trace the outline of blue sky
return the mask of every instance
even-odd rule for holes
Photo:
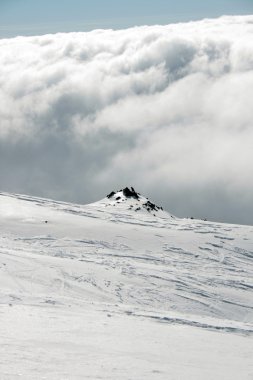
[[[91,1],[79,0],[45,0],[41,1],[29,0],[0,0],[0,37],[9,37],[19,35],[29,35],[59,32],[78,31],[85,31],[97,28],[112,28],[117,29],[146,24],[166,24],[172,22],[194,20],[206,17],[215,17],[226,14],[253,14],[253,0],[214,0],[210,1],[198,0],[130,0],[126,1],[114,0],[95,0]]]

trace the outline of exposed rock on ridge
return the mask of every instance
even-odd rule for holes
[[[135,191],[136,190],[132,187],[128,188],[128,187],[125,188],[120,190],[116,192],[114,191],[107,195],[107,198],[113,202],[113,205],[122,203],[123,202],[130,201],[128,209],[130,210],[139,211],[144,210],[155,215],[156,215],[155,212],[162,211],[163,211],[163,208],[156,205],[143,196],[139,193]],[[133,203],[133,201],[137,201],[140,203]]]

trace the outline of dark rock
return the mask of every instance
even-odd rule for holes
[[[138,203],[139,201],[140,203],[141,199],[140,193],[137,193],[133,187],[124,187],[126,188],[120,190],[117,192],[113,191],[109,194],[107,196],[109,199],[115,196],[118,192],[122,192],[124,196],[125,197],[117,196],[116,199],[117,203],[121,203],[119,201],[123,202],[130,198],[132,198],[138,201],[135,206],[137,206],[137,208],[135,208],[135,211],[139,211],[142,207],[148,211],[150,213],[154,214],[154,210],[155,211],[163,210],[163,208],[156,205],[148,200],[148,197],[146,202],[141,205],[141,207],[138,207]],[[129,208],[133,208],[132,204]]]
[[[131,187],[131,190],[127,187],[122,190],[124,195],[124,196],[129,198],[129,197],[137,199],[139,199],[139,195],[137,193],[134,189],[135,188]]]
[[[147,201],[147,202],[142,205],[149,211],[152,210],[158,211],[160,208],[153,203],[149,201]]]
[[[111,193],[107,195],[107,198],[111,198],[116,194],[113,190]]]

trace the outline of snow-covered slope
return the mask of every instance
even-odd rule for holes
[[[88,205],[77,205],[20,195],[0,193],[0,336],[1,344],[0,379],[20,378],[29,379],[140,379],[147,378],[169,379],[238,379],[252,379],[253,367],[251,363],[253,326],[253,227],[216,223],[205,221],[176,218],[130,188],[112,192],[104,200]],[[210,350],[223,350],[223,356],[215,353]],[[51,358],[50,347],[54,351]]]

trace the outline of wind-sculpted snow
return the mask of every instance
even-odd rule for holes
[[[1,379],[14,379],[20,377],[27,379],[119,379],[173,379],[217,378],[217,374],[226,380],[246,379],[250,380],[252,371],[253,301],[253,227],[214,223],[188,219],[179,219],[159,209],[156,216],[146,210],[137,211],[129,207],[133,202],[146,203],[146,198],[138,194],[138,199],[130,197],[123,198],[123,190],[113,197],[85,206],[20,195],[0,193],[0,370]],[[120,204],[116,199],[121,193]]]
[[[161,202],[168,208],[171,203],[175,215],[206,217],[218,220],[252,224],[252,200],[253,182],[251,174],[252,150],[252,126],[253,50],[252,46],[253,26],[253,16],[239,17],[235,16],[176,25],[141,27],[118,31],[98,30],[88,33],[71,33],[0,40],[0,168],[2,189],[53,197],[59,199],[82,201],[86,203],[101,198],[108,190],[108,181],[115,187],[121,186],[122,177],[127,182],[135,184]]]
[[[133,313],[147,311],[160,312],[165,320],[175,313],[191,315],[191,323],[196,317],[212,318],[212,324],[215,329],[215,320],[224,320],[224,328],[229,328],[231,323],[234,330],[253,332],[253,270],[252,266],[253,254],[253,227],[247,227],[173,218],[164,212],[161,217],[146,213],[139,213],[129,207],[130,199],[118,204],[98,202],[94,204],[85,206],[65,204],[28,197],[1,195],[1,276],[2,302],[26,303],[35,302],[39,304],[50,301],[57,303],[73,302],[78,304],[90,298],[94,301],[105,301],[111,305],[126,307]]]

